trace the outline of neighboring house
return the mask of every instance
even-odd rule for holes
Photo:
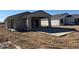
[[[15,29],[17,31],[23,31],[32,30],[32,29],[44,26],[52,27],[53,26],[67,25],[79,25],[79,14],[76,14],[70,15],[67,13],[61,14],[51,15],[43,11],[40,10],[32,13],[28,12],[21,13],[7,17],[5,20],[5,27],[8,29]]]
[[[73,21],[74,25],[79,25],[79,14],[73,14],[72,17],[74,20]]]
[[[65,14],[60,14],[52,15],[51,18],[51,26],[59,26],[62,25],[60,26],[65,25],[79,25],[79,14],[74,14],[70,15],[67,13],[63,13]],[[43,23],[46,27],[47,25],[48,24],[45,25],[44,23],[48,22],[45,20],[46,19],[48,18],[46,18],[42,20],[44,20],[44,22]]]
[[[66,13],[63,13],[65,14],[59,14],[53,15],[50,17],[51,21],[51,26],[55,26],[64,25],[65,23],[65,21],[66,17],[70,14]],[[42,23],[46,26],[48,25],[45,23],[47,23],[46,19],[47,21],[47,18],[44,18],[43,20],[44,22]],[[46,24],[47,25],[45,25],[45,24]]]
[[[48,24],[50,28],[51,26],[51,18],[50,20],[51,15],[43,11],[39,10],[40,11],[32,12],[34,13],[26,12],[22,13],[11,16],[7,17],[5,20],[5,27],[8,29],[14,29],[18,31],[23,31],[30,30],[37,27],[41,27],[41,22],[42,20],[40,19],[47,18],[48,18]]]
[[[66,16],[70,15],[67,13],[63,13],[65,14],[61,14],[53,15],[51,17],[51,24],[52,26],[57,25],[55,26],[60,25],[64,25],[65,24],[65,20]]]
[[[64,20],[63,17],[60,21],[60,23],[63,23],[63,25],[79,25],[79,14],[72,14],[74,15],[69,15],[65,16]]]

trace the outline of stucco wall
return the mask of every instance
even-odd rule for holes
[[[25,31],[27,27],[26,24],[26,19],[16,18],[15,21],[15,25],[16,23],[15,28],[16,30],[21,31]]]
[[[69,17],[65,19],[65,23],[68,24],[73,25],[75,23],[75,19],[73,17]]]

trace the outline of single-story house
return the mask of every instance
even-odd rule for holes
[[[51,27],[51,18],[50,20],[51,15],[43,11],[39,10],[40,11],[32,12],[34,13],[26,12],[22,13],[11,16],[7,17],[5,20],[5,27],[8,29],[14,29],[18,31],[23,31],[30,30],[37,27],[41,27],[41,22],[42,20],[40,19],[47,18],[48,18],[47,22],[48,20],[48,26]]]
[[[68,15],[65,19],[65,25],[79,25],[79,14],[75,14],[71,15]]]
[[[51,15],[44,11],[40,10],[35,12],[30,13],[32,12],[27,12],[21,13],[7,17],[5,20],[5,27],[8,29],[14,29],[18,31],[25,31],[30,30],[34,28],[45,26],[51,27],[54,26],[67,25],[79,25],[79,14],[73,14],[71,15],[67,13],[61,14]]]

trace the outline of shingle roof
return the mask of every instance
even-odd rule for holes
[[[17,16],[20,16],[21,17],[25,15],[27,16],[27,15],[32,13],[28,12],[22,12],[24,13],[20,13],[18,14],[12,15],[6,18],[5,21],[6,21],[11,18],[13,18]]]
[[[79,14],[73,14],[72,17],[77,18],[79,18]]]
[[[51,15],[44,11],[40,10],[38,11],[33,12],[27,16],[30,17],[46,17],[44,16],[50,17]],[[26,16],[25,14],[24,18]]]
[[[51,19],[54,20],[60,19],[70,14],[67,13],[63,13],[65,14],[59,14],[53,15],[52,14]]]
[[[21,16],[27,15],[32,13],[30,12],[24,12],[22,13],[21,13],[9,16],[10,17]]]

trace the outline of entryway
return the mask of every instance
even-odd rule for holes
[[[31,24],[32,28],[35,28],[40,27],[40,23],[41,25],[40,20],[38,17],[33,17],[31,20]]]

